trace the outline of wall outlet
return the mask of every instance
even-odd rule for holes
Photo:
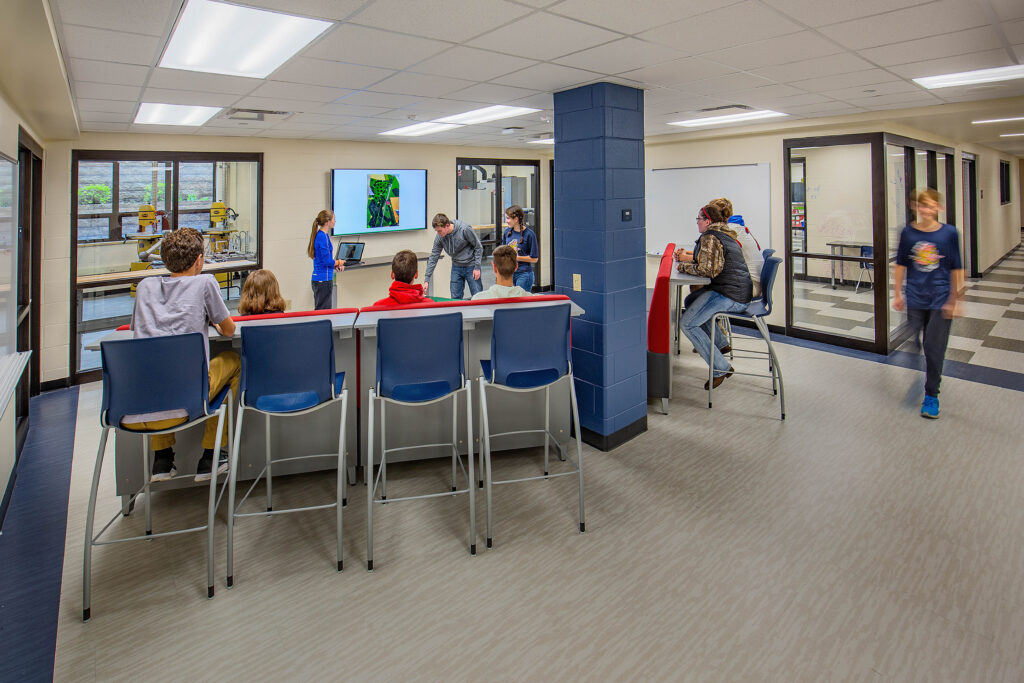
[[[572,287],[574,291],[581,291],[582,287],[581,280],[581,274],[574,273],[572,277]]]

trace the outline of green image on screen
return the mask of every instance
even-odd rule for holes
[[[374,228],[397,227],[399,223],[399,180],[397,175],[389,174],[369,174],[367,178],[367,228]]]

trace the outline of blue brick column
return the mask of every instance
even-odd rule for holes
[[[554,204],[555,292],[569,295],[587,314],[572,321],[572,351],[583,440],[606,451],[646,430],[646,364],[643,91],[609,83],[598,83],[555,94]],[[580,275],[581,291],[573,291],[573,274]]]

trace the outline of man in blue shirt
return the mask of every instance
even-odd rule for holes
[[[534,265],[539,259],[539,253],[537,239],[533,231],[524,225],[524,211],[520,205],[511,205],[505,212],[507,225],[502,238],[502,244],[511,246],[516,249],[518,265],[513,277],[513,284],[520,287],[528,293],[532,291],[534,280]]]
[[[893,273],[894,294],[893,309],[906,311],[915,336],[921,335],[926,364],[925,394],[921,409],[922,417],[935,419],[939,417],[938,393],[945,353],[953,317],[959,316],[964,280],[958,232],[954,226],[937,222],[941,196],[935,189],[925,189],[914,193],[911,205],[917,216],[917,220],[907,225],[901,233]],[[906,295],[902,294],[904,278],[906,279]]]

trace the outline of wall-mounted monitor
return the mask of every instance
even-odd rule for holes
[[[336,219],[333,235],[369,235],[397,231],[424,229],[428,226],[426,202],[426,169],[331,169],[332,199],[330,203]]]

